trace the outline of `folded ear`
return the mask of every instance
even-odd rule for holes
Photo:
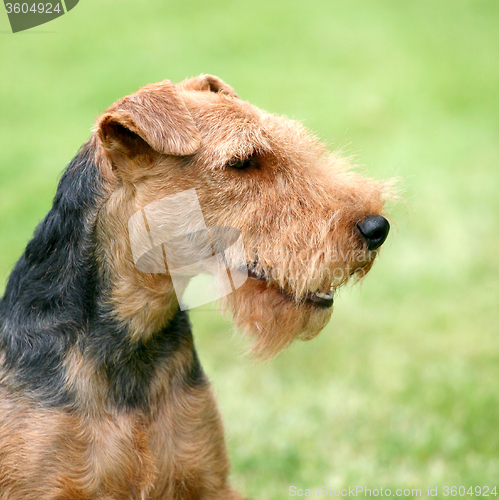
[[[159,153],[169,155],[186,155],[193,154],[200,146],[201,138],[198,130],[187,108],[176,87],[172,82],[166,80],[160,83],[146,86],[137,92],[120,100],[111,106],[98,120],[94,130],[107,150],[129,155],[142,153],[148,147]]]
[[[185,80],[176,85],[178,89],[185,90],[210,91],[212,92],[225,94],[237,98],[238,96],[231,86],[230,86],[216,76],[205,74],[203,74],[196,77]]]

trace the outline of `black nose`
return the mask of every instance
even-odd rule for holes
[[[361,235],[366,242],[369,250],[374,250],[380,247],[388,236],[390,226],[388,221],[383,217],[379,215],[367,217],[357,224],[357,227]]]

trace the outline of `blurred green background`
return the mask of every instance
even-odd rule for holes
[[[499,487],[499,8],[498,0],[334,0],[172,1],[82,0],[71,12],[48,24],[13,36],[4,9],[0,7],[0,290],[38,221],[48,211],[60,172],[89,135],[95,118],[111,103],[147,83],[169,78],[175,82],[200,73],[214,73],[232,85],[241,97],[264,109],[301,120],[332,146],[355,156],[363,171],[376,178],[400,177],[404,201],[388,207],[393,229],[378,262],[363,285],[341,291],[330,325],[312,342],[298,343],[267,364],[254,364],[242,355],[242,340],[212,307],[192,310],[196,341],[204,367],[212,380],[225,419],[235,485],[252,499],[287,499],[289,488],[368,486],[390,488],[421,488],[425,497],[428,486],[454,485]]]

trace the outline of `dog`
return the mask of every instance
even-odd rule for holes
[[[230,246],[239,249],[216,261],[226,267],[232,289],[220,299],[239,329],[251,339],[252,351],[259,359],[272,357],[296,339],[310,339],[319,333],[331,316],[335,290],[348,281],[362,278],[370,269],[390,227],[383,213],[387,184],[362,177],[338,153],[330,153],[301,123],[263,111],[240,99],[232,88],[215,76],[203,75],[175,84],[167,80],[147,86],[115,103],[97,119],[92,135],[64,171],[51,208],[13,270],[0,303],[0,500],[242,500],[228,482],[229,467],[221,420],[211,389],[196,353],[188,317],[174,280],[183,288],[193,275],[177,270],[174,244],[161,242],[155,246],[164,270],[156,270],[153,257],[144,263],[137,257],[154,247],[134,237],[137,231],[152,235],[152,222],[170,217],[182,240],[181,247],[191,260],[187,243],[209,234],[213,260]],[[160,208],[188,191],[194,204],[178,205],[171,214]],[[233,236],[217,239],[209,228],[234,229]],[[202,224],[191,228],[193,209]]]

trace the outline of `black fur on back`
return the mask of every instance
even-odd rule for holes
[[[71,348],[78,348],[95,363],[95,368],[105,373],[109,384],[109,397],[112,404],[129,407],[146,407],[149,403],[148,388],[159,362],[168,362],[168,356],[186,342],[192,344],[191,330],[186,314],[180,311],[164,331],[155,333],[145,346],[142,342],[131,345],[126,327],[118,325],[105,305],[106,286],[100,277],[95,260],[96,244],[94,229],[97,213],[104,200],[104,181],[94,161],[93,147],[89,141],[73,159],[62,176],[50,211],[37,228],[24,253],[11,273],[4,295],[0,302],[0,349],[3,353],[4,365],[0,373],[0,382],[10,391],[25,393],[42,405],[72,407],[75,399],[65,384],[64,360]],[[200,365],[194,352],[193,366],[186,367],[185,381],[189,384],[201,383],[204,379]]]

